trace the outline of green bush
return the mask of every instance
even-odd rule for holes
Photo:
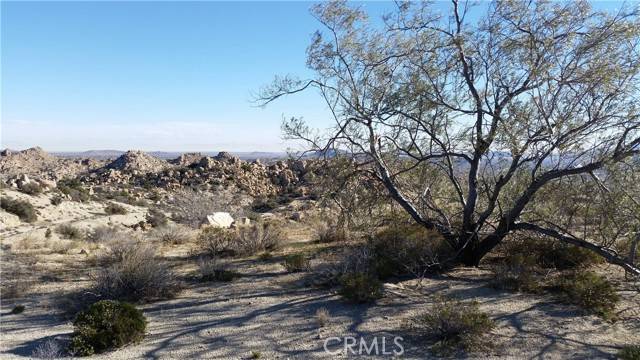
[[[68,224],[61,224],[63,225],[59,225],[56,229],[56,232],[66,239],[79,240],[84,238],[85,237],[85,233],[80,229],[72,225]]]
[[[69,349],[70,353],[76,356],[88,356],[97,353],[101,353],[108,350],[121,347],[130,343],[136,343],[144,338],[147,322],[142,312],[129,303],[107,300],[102,300],[93,304],[86,310],[79,313],[74,321],[74,332]]]
[[[480,311],[477,302],[466,302],[439,297],[427,313],[418,317],[414,322],[417,329],[435,342],[431,348],[436,354],[446,354],[458,349],[462,349],[469,352],[480,350],[487,347],[489,343],[486,335],[495,327],[494,321],[485,313]]]
[[[558,279],[556,283],[555,290],[559,291],[564,301],[568,303],[577,305],[583,309],[607,319],[613,319],[615,308],[619,300],[619,296],[612,284],[603,277],[595,273],[580,271],[568,275]]]
[[[378,278],[371,274],[362,272],[344,274],[340,279],[340,285],[339,294],[351,302],[356,303],[367,303],[372,302],[382,297],[383,294],[382,285]]]
[[[32,195],[37,195],[42,193],[43,189],[41,185],[35,182],[30,182],[26,184],[25,184],[20,187],[20,191],[27,194]]]
[[[18,216],[22,221],[30,223],[37,221],[37,216],[34,208],[29,202],[21,200],[13,199],[6,197],[2,197],[0,200],[0,207],[7,212],[12,213]]]
[[[542,268],[552,268],[560,270],[564,270],[584,268],[603,262],[601,257],[589,250],[562,242],[558,241],[535,237],[523,237],[506,243],[505,249],[507,256],[516,255],[520,255],[533,258],[536,265]]]
[[[25,306],[23,305],[16,305],[11,311],[10,313],[13,314],[20,314],[24,312],[25,308]]]
[[[492,287],[499,289],[514,291],[533,292],[537,292],[540,288],[540,283],[535,275],[535,261],[532,257],[528,257],[521,254],[516,254],[507,258],[504,264],[500,264],[494,271],[494,275],[490,283]]]
[[[618,358],[622,360],[640,360],[640,345],[629,345],[625,346],[618,352],[617,357]]]
[[[304,254],[294,254],[286,256],[282,264],[288,272],[298,272],[307,271],[310,266],[309,261]]]
[[[105,213],[109,215],[123,215],[128,213],[127,209],[124,207],[118,204],[114,203],[109,203],[105,208]]]
[[[59,181],[58,182],[57,187],[59,191],[66,195],[69,195],[73,201],[81,202],[85,202],[90,200],[90,195],[88,189],[84,188],[81,182],[77,179],[64,179]]]
[[[399,224],[385,228],[373,236],[368,245],[373,253],[372,265],[380,278],[385,279],[392,276],[412,275],[421,277],[425,272],[435,271],[443,268],[447,265],[443,262],[453,255],[453,251],[443,237],[436,232],[415,224]]]

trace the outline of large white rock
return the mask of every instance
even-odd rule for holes
[[[226,228],[230,228],[234,221],[233,217],[227,212],[216,212],[207,216],[207,224],[215,227]]]

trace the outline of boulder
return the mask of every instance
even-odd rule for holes
[[[216,212],[207,216],[206,224],[211,226],[223,228],[229,228],[234,222],[233,217],[227,212]]]
[[[241,217],[237,219],[236,219],[234,223],[235,226],[244,226],[249,225],[251,224],[251,220],[249,218],[245,217]]]

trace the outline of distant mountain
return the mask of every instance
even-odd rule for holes
[[[114,159],[119,157],[125,153],[125,151],[115,150],[88,150],[90,151],[74,152],[57,152],[51,153],[56,156],[66,158],[88,158],[104,160],[105,159]],[[288,156],[286,152],[262,152],[256,151],[254,152],[229,152],[233,155],[243,160],[247,161],[259,159],[261,160],[280,159],[285,158]],[[178,152],[156,151],[151,151],[146,154],[165,160],[178,158],[180,155],[192,152]],[[216,156],[219,152],[209,151],[211,152],[199,152],[205,156]]]

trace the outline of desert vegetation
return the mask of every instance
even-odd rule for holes
[[[637,9],[622,7],[615,13],[600,11],[586,3],[496,2],[477,8],[454,0],[443,15],[429,3],[397,3],[383,21],[370,20],[363,6],[334,0],[311,7],[322,29],[313,36],[306,55],[311,78],[278,77],[258,93],[256,100],[262,106],[302,91],[318,90],[336,124],[320,132],[294,116],[283,123],[284,136],[305,149],[281,158],[244,160],[224,151],[215,156],[190,152],[168,162],[141,151],[128,151],[113,159],[59,159],[37,148],[0,156],[1,220],[3,355],[48,358],[95,355],[119,358],[329,358],[326,340],[340,338],[339,356],[361,356],[348,350],[350,338],[392,344],[399,335],[407,358],[638,358],[640,225],[640,115],[638,111],[640,22]]]

